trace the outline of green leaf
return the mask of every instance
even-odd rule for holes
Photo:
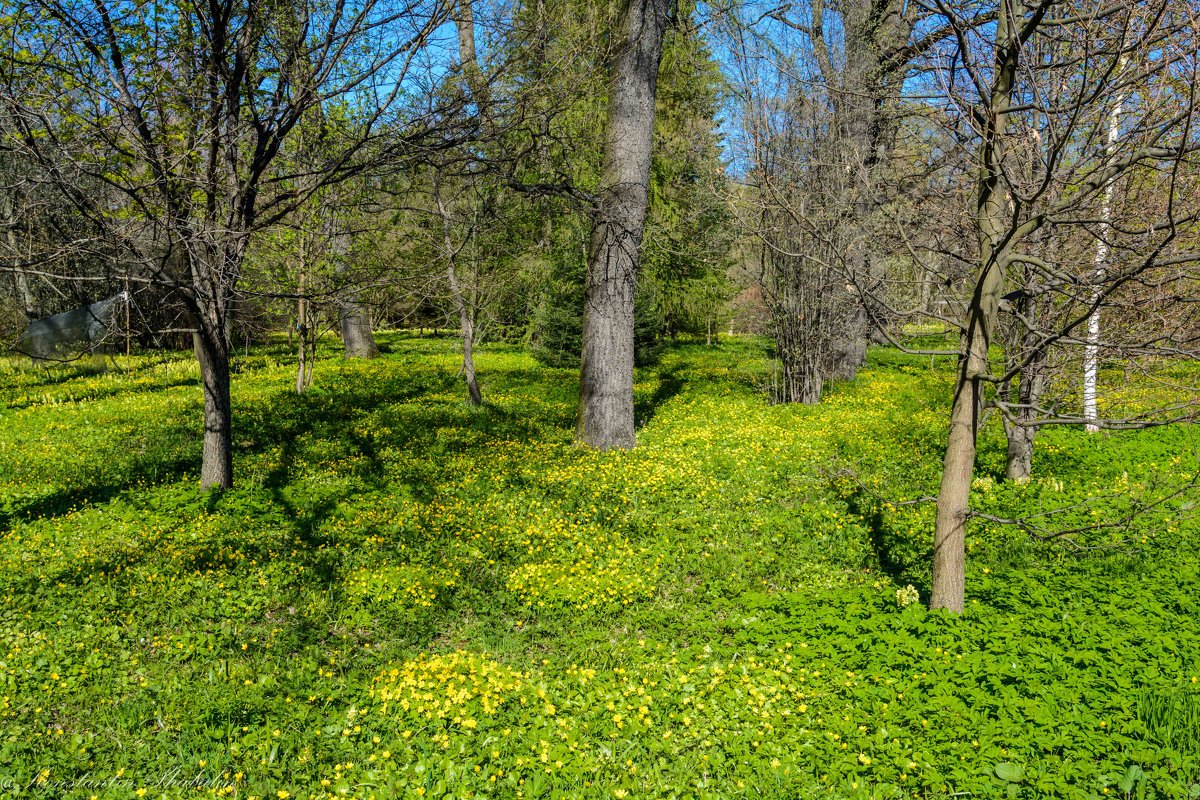
[[[1002,780],[1012,783],[1018,783],[1024,778],[1024,768],[1020,765],[1009,762],[1001,762],[995,765],[994,769],[996,776]]]

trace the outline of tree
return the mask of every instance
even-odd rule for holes
[[[879,304],[866,302],[887,286],[885,238],[879,235],[881,210],[896,194],[892,173],[894,143],[902,122],[901,94],[915,58],[946,34],[919,4],[887,0],[817,0],[801,6],[782,6],[765,14],[748,7],[757,20],[735,24],[731,37],[746,136],[743,168],[754,191],[739,195],[735,201],[742,209],[741,227],[761,252],[753,273],[770,311],[783,378],[775,395],[779,401],[816,403],[828,379],[852,379],[864,361],[870,330],[887,324]]]
[[[696,27],[682,22],[665,31],[656,90],[654,128],[646,217],[634,291],[634,365],[652,364],[661,350],[661,337],[682,332],[704,333],[721,315],[727,292],[723,274],[730,249],[723,192],[724,173],[716,130],[722,82],[718,67]],[[580,311],[584,306],[591,204],[578,202],[563,206],[526,251],[537,272],[537,301],[530,338],[536,356],[549,365],[579,368],[582,348],[582,322]],[[570,162],[580,187],[591,196],[597,189],[603,132],[581,125],[569,133],[573,144]],[[591,89],[588,96],[576,98],[570,121],[594,119],[594,96],[604,90]]]
[[[580,398],[575,441],[602,450],[632,448],[635,444],[633,392],[634,343],[634,291],[647,206],[654,126],[656,89],[663,39],[670,11],[667,0],[628,0],[622,22],[623,44],[614,56],[601,185],[591,236],[585,296]]]
[[[414,60],[449,15],[441,0],[393,3],[369,0],[350,7],[304,2],[280,6],[245,0],[220,0],[206,5],[180,2],[133,5],[112,2],[23,0],[13,5],[14,29],[0,53],[0,96],[10,145],[41,167],[54,188],[89,222],[95,236],[120,248],[131,281],[168,285],[191,315],[204,393],[204,435],[201,486],[228,487],[233,482],[229,335],[242,268],[252,237],[285,219],[313,194],[404,150],[404,143],[423,139],[431,126],[445,125],[446,114],[423,114],[418,122],[385,141],[384,123],[404,110]],[[298,174],[280,174],[287,146],[302,119],[315,108],[336,103],[349,109],[343,138]]]
[[[1200,258],[1186,246],[1198,215],[1193,202],[1180,202],[1195,189],[1179,176],[1190,172],[1189,158],[1199,145],[1192,126],[1195,116],[1196,31],[1190,7],[1172,0],[1114,4],[1098,10],[1050,0],[1029,4],[1000,0],[994,28],[970,28],[966,11],[938,5],[958,42],[942,74],[946,95],[969,113],[958,114],[959,136],[975,141],[973,227],[977,240],[976,266],[959,326],[961,339],[948,438],[937,505],[931,607],[961,612],[964,606],[965,538],[978,432],[985,404],[999,408],[1013,431],[1054,423],[1082,423],[1086,417],[1043,408],[1038,398],[1046,384],[1046,353],[1053,347],[1086,343],[1077,333],[1099,305],[1120,301],[1135,287],[1173,286],[1186,276],[1179,268]],[[1004,306],[1009,305],[1024,331],[1020,353],[1001,374],[993,374],[990,350]],[[1105,237],[1112,252],[1124,252],[1122,263],[1097,272],[1092,258],[1073,266],[1068,256],[1088,249],[1061,245],[1081,235]],[[1108,345],[1133,355],[1179,353],[1179,336],[1161,329],[1144,339]],[[1115,142],[1111,136],[1113,108],[1122,106],[1127,90],[1142,98],[1137,118]],[[1124,223],[1110,206],[1115,181],[1145,194]],[[1018,385],[1016,400],[987,395],[987,387]],[[1058,237],[1055,251],[1034,252],[1038,235]],[[1112,421],[1113,427],[1147,424],[1145,417]],[[964,75],[970,101],[959,94],[957,79]],[[1169,176],[1155,186],[1144,180],[1150,173]],[[1017,457],[1032,440],[1023,436]]]
[[[476,310],[471,293],[462,286],[459,275],[458,255],[467,243],[466,239],[460,243],[455,241],[455,220],[444,197],[444,192],[438,177],[434,175],[432,179],[432,195],[441,229],[443,253],[448,286],[456,315],[459,321],[463,363],[463,376],[467,387],[469,404],[475,406],[482,405],[482,395],[477,381],[473,351],[476,335]]]

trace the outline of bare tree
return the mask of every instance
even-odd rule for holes
[[[205,487],[229,487],[233,482],[229,334],[242,267],[252,236],[284,220],[314,192],[358,173],[404,144],[384,137],[402,107],[411,71],[450,11],[440,0],[370,0],[350,6],[300,2],[283,9],[246,0],[221,0],[210,4],[174,3],[166,14],[161,4],[135,5],[105,2],[23,0],[12,5],[13,30],[0,53],[0,99],[10,141],[43,170],[48,182],[90,222],[94,239],[117,243],[131,265],[129,280],[169,285],[192,315],[204,393],[204,440],[201,484]],[[299,123],[312,109],[340,101],[355,109],[330,151],[286,175],[282,155]],[[428,109],[403,131],[406,139],[420,138],[446,118]]]
[[[896,137],[903,121],[902,94],[915,58],[949,34],[921,4],[884,0],[819,0],[798,6],[782,6],[738,22],[729,32],[743,119],[746,177],[754,192],[738,196],[743,228],[765,251],[756,278],[772,312],[778,354],[784,378],[778,400],[818,402],[825,380],[853,378],[864,361],[871,330],[888,324],[883,305],[867,301],[887,294],[887,247],[879,234],[881,211],[897,194],[892,175]],[[983,25],[989,17],[983,13],[974,23]]]
[[[435,175],[432,179],[432,192],[438,220],[440,224],[447,282],[455,312],[459,321],[462,352],[462,370],[468,391],[468,402],[475,407],[482,403],[482,396],[476,376],[474,360],[474,350],[476,326],[476,309],[468,292],[463,286],[459,276],[458,256],[469,240],[470,232],[459,242],[455,241],[455,219],[444,197],[439,178]]]
[[[1197,141],[1194,133],[1196,49],[1193,11],[1187,3],[1162,0],[1093,7],[1048,0],[1029,4],[1001,0],[994,28],[974,28],[966,22],[976,8],[937,6],[957,38],[940,74],[959,136],[975,142],[972,226],[978,244],[974,276],[968,283],[948,441],[937,505],[931,607],[963,611],[965,536],[978,430],[986,404],[1000,409],[1015,440],[1010,447],[1010,474],[1019,477],[1027,468],[1032,439],[1027,432],[1045,424],[1086,422],[1083,414],[1043,405],[1050,350],[1089,342],[1081,333],[1095,308],[1124,302],[1135,288],[1178,286],[1185,274],[1179,267],[1200,257],[1181,244],[1190,238],[1180,234],[1196,224],[1196,205],[1182,201]],[[1002,309],[1013,310],[1021,333],[1016,357],[999,373],[993,371],[989,350],[995,341]],[[1177,332],[1160,329],[1138,341],[1105,341],[1100,345],[1134,356],[1182,353]],[[1072,263],[1071,254],[1087,253],[1087,248],[1069,245],[1081,237],[1104,236],[1110,253],[1123,255],[1098,272],[1091,257]],[[1131,90],[1141,98],[1140,109],[1115,141],[1111,136],[1113,113]],[[1115,181],[1143,193],[1138,209],[1108,210]],[[1135,426],[1153,421],[1147,416],[1095,423],[1107,427]],[[995,385],[1015,387],[1015,396],[985,392]],[[1152,185],[1146,179],[1152,174],[1166,177]]]

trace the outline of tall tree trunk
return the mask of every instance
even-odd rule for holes
[[[841,330],[835,333],[829,345],[830,350],[826,374],[834,380],[852,380],[856,377],[858,369],[865,364],[870,332],[866,312],[858,298],[851,300],[853,305],[848,308],[836,309],[844,312],[844,324]]]
[[[13,261],[18,261],[22,260],[16,233],[17,222],[12,197],[6,192],[2,198],[4,222],[9,253]],[[29,283],[29,276],[21,269],[16,269],[14,273],[15,286],[22,313],[28,321],[34,320],[36,312],[34,296]]]
[[[468,390],[468,401],[471,406],[478,406],[482,404],[482,396],[477,380],[473,356],[475,329],[474,319],[470,309],[462,299],[461,292],[454,289],[459,298],[457,302],[460,321],[460,329],[463,352],[463,369],[464,377]],[[448,270],[452,277],[455,269],[451,266]]]
[[[131,314],[132,296],[130,292],[130,282],[127,274],[124,281],[123,299],[124,311],[124,353],[127,357],[131,355],[131,342],[132,338],[131,329]]]
[[[343,341],[345,358],[374,358],[380,354],[374,339],[369,312],[361,304],[357,291],[346,291],[339,300],[339,318]]]
[[[826,38],[825,0],[815,0],[810,4],[811,24],[809,28],[817,64],[834,105],[829,160],[834,168],[826,172],[817,190],[830,211],[843,217],[831,229],[834,261],[844,259],[842,269],[880,301],[885,288],[882,260],[876,257],[869,230],[887,199],[881,190],[899,124],[898,106],[903,80],[892,65],[884,63],[892,52],[910,39],[914,21],[903,0],[845,0],[837,4],[843,35],[840,61],[834,58]],[[869,296],[857,291],[850,296],[834,295],[828,305],[842,320],[830,342],[823,370],[826,377],[842,380],[852,380],[865,363],[868,345],[873,339],[886,341],[874,323],[882,310],[876,303],[868,315]]]
[[[1098,288],[1093,292],[1091,300],[1094,306],[1087,319],[1086,343],[1084,351],[1083,402],[1086,432],[1093,433],[1098,431],[1097,389],[1098,379],[1099,345],[1101,327],[1100,292]],[[1106,274],[1109,249],[1107,239],[1114,189],[1114,185],[1111,181],[1106,185],[1100,211],[1101,221],[1097,237],[1095,261],[1095,276],[1097,287],[1102,283]],[[1106,155],[1114,150],[1119,140],[1121,115],[1123,111],[1124,95],[1119,93],[1110,115],[1106,141]],[[1122,69],[1125,63],[1123,58],[1120,62]]]
[[[476,103],[480,117],[486,123],[490,122],[490,88],[487,84],[478,63],[476,51],[476,38],[473,11],[471,0],[458,0],[458,13],[455,20],[459,51],[460,62],[471,97]]]
[[[311,386],[315,355],[315,335],[311,319],[310,304],[305,294],[307,290],[307,280],[306,249],[303,243],[304,232],[301,232],[299,285],[299,296],[297,302],[297,331],[299,340],[296,385],[296,392],[301,395]]]
[[[475,329],[474,309],[467,301],[458,278],[456,262],[458,250],[454,245],[452,233],[452,218],[441,196],[437,174],[433,178],[433,191],[443,229],[443,245],[446,262],[447,278],[453,303],[459,318],[463,358],[463,374],[468,390],[468,403],[475,407],[482,403],[482,396],[477,380],[473,356]],[[459,0],[456,22],[460,61],[470,93],[478,108],[478,113],[485,125],[490,124],[490,92],[477,61],[475,27],[471,0]]]
[[[1019,375],[1018,406],[1013,422],[1007,427],[1006,478],[1021,483],[1028,482],[1032,473],[1034,447],[1038,431],[1036,406],[1047,384],[1044,351],[1037,351],[1032,357]]]
[[[374,358],[380,355],[373,334],[370,311],[362,303],[360,289],[350,286],[342,289],[338,294],[337,301],[340,328],[344,347],[344,358]],[[338,220],[331,215],[327,229],[330,240],[330,251],[337,264],[335,271],[337,275],[344,278],[348,271],[347,261],[350,250],[350,236],[339,224]]]
[[[636,444],[633,396],[634,334],[634,289],[647,208],[654,125],[657,76],[668,15],[668,0],[628,0],[624,16],[624,41],[612,65],[611,91],[600,202],[593,222],[585,295],[580,399],[575,441],[601,450],[631,448]]]
[[[1008,130],[1008,109],[1020,56],[1021,41],[1014,27],[1013,0],[1002,0],[996,27],[996,68],[987,104],[981,111],[984,123],[980,148],[975,220],[979,238],[980,267],[964,323],[942,480],[937,500],[930,608],[962,613],[965,601],[965,536],[981,406],[983,380],[988,375],[988,353],[1003,288],[1006,263],[1009,204],[1001,178],[1004,145]]]
[[[225,233],[225,241],[200,240],[191,242],[187,249],[186,260],[193,288],[183,299],[193,319],[193,343],[200,370],[204,402],[204,429],[200,487],[225,489],[233,486],[232,441],[232,417],[230,364],[231,358],[230,318],[234,298],[233,292],[248,243],[248,235]]]
[[[1018,483],[1027,483],[1031,477],[1034,447],[1037,433],[1036,427],[1028,423],[1027,417],[1032,416],[1029,411],[1022,409],[1017,412],[1017,422],[1009,427],[1007,434],[1006,469],[1006,478]],[[1027,380],[1022,376],[1022,384]]]
[[[27,274],[23,271],[18,270],[14,273],[14,277],[18,296],[20,299],[22,312],[28,321],[36,318],[36,302],[30,286]]]

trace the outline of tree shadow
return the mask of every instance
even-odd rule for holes
[[[0,533],[7,532],[17,523],[43,518],[60,516],[82,506],[105,503],[121,497],[133,484],[155,482],[160,475],[182,475],[195,466],[195,458],[189,453],[170,460],[150,462],[118,481],[107,483],[99,482],[54,491],[24,502],[9,500],[0,506]]]
[[[868,533],[868,539],[874,558],[874,566],[896,583],[915,581],[914,572],[918,563],[926,563],[913,558],[911,542],[895,534],[891,527],[885,524],[884,515],[878,501],[866,493],[860,488],[846,500],[848,511],[862,519]]]
[[[659,384],[653,393],[648,397],[635,401],[635,417],[638,428],[643,427],[650,422],[661,408],[683,390],[686,382],[681,378],[681,366],[673,366],[659,371]]]

